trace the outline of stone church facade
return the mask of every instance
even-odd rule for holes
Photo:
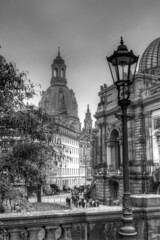
[[[131,104],[128,109],[128,151],[130,175],[130,188],[131,194],[141,194],[159,191],[159,185],[160,153],[160,38],[157,38],[148,46],[141,57],[138,71],[135,77],[135,81],[131,87]],[[94,154],[93,159],[94,167],[94,180],[91,187],[91,192],[105,204],[110,199],[121,199],[123,194],[123,178],[122,163],[122,126],[120,117],[121,113],[121,109],[117,104],[117,91],[115,85],[108,86],[105,84],[100,89],[99,95],[100,99],[95,116],[96,120],[96,127],[94,141]]]
[[[53,140],[58,146],[62,156],[59,160],[56,160],[56,166],[54,158],[50,166],[53,166],[48,173],[47,184],[54,184],[58,185],[60,189],[83,185],[87,182],[88,177],[88,173],[91,168],[89,162],[91,160],[89,157],[88,151],[91,151],[91,139],[90,137],[92,129],[92,121],[90,112],[88,107],[85,119],[85,126],[82,132],[81,129],[81,124],[78,115],[78,106],[75,94],[73,90],[68,88],[67,84],[66,73],[66,65],[64,60],[61,56],[59,48],[57,57],[53,61],[51,68],[52,75],[51,78],[50,85],[47,90],[42,92],[42,97],[39,103],[39,107],[47,114],[52,121],[50,124],[50,128],[54,133]]]

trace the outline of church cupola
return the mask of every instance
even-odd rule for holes
[[[54,85],[65,85],[67,84],[66,77],[66,67],[64,59],[61,57],[60,52],[60,47],[58,47],[58,53],[57,57],[53,60],[53,64],[51,65],[52,71],[51,86]]]
[[[89,107],[89,105],[87,105],[87,110],[84,122],[84,131],[89,135],[93,134],[92,133],[92,122],[91,113]]]
[[[60,48],[58,48],[58,52],[57,56],[53,61],[51,68],[52,68],[52,77],[50,82],[50,86],[48,87],[46,91],[44,91],[41,99],[39,103],[39,107],[45,112],[49,115],[54,117],[57,121],[63,125],[64,125],[78,133],[80,133],[81,129],[81,124],[79,120],[78,113],[78,106],[75,94],[73,90],[68,88],[67,84],[66,75],[66,67],[64,59],[61,56],[60,52]]]

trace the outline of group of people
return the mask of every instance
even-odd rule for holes
[[[84,192],[80,192],[74,191],[71,193],[71,198],[67,197],[66,200],[66,206],[68,207],[75,206],[76,208],[80,208],[95,207],[99,207],[99,200],[97,199],[92,198],[88,197],[85,196]]]

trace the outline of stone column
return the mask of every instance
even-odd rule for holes
[[[123,161],[123,149],[122,140],[119,140],[120,150],[120,167],[122,167]]]
[[[9,240],[9,234],[8,230],[7,230],[2,227],[0,233],[0,239]]]
[[[145,118],[144,114],[143,105],[140,103],[136,106],[134,114],[134,136],[133,140],[134,150],[134,157],[133,161],[130,162],[130,179],[131,193],[134,194],[141,194],[145,192],[146,191],[145,189],[146,181],[144,175],[144,164],[146,160],[146,147],[145,128]]]
[[[102,131],[102,124],[100,124],[100,144],[99,148],[100,156],[100,162],[101,164],[103,160],[102,157],[102,138],[103,140]]]
[[[30,227],[29,229],[28,227],[29,235],[29,239],[32,239],[30,240],[34,239],[38,239],[38,233],[41,228],[39,227]]]
[[[102,132],[102,124],[99,124],[99,139],[98,143],[99,153],[99,161],[97,162],[102,163],[103,159],[102,158],[102,148],[103,140],[102,142],[103,137]]]
[[[56,238],[54,238],[55,236],[55,231],[57,228],[57,226],[46,226],[46,228],[45,228],[47,233],[46,234],[46,239],[44,240],[52,240]]]
[[[134,170],[132,167],[132,172],[134,172],[134,174],[140,174],[140,176],[143,172],[143,164],[146,158],[145,145],[145,123],[144,119],[143,108],[141,104],[139,104],[135,110],[135,129],[134,127],[135,135],[135,162],[133,162]]]
[[[67,225],[62,225],[62,227],[64,230],[64,239],[67,240],[72,240],[71,227],[73,227],[69,224]]]
[[[108,169],[110,167],[111,163],[111,155],[112,147],[112,143],[111,142],[107,142],[107,161]]]
[[[105,159],[106,163],[106,168],[107,170],[109,165],[108,164],[108,153],[107,155],[108,152],[107,147],[107,143],[105,141],[105,157],[106,161]]]
[[[19,229],[13,228],[15,229],[11,229],[8,231],[9,233],[10,238],[8,239],[13,240],[20,240],[20,232],[23,230]]]
[[[157,141],[158,149],[159,159],[160,161],[160,134],[158,134],[157,137]]]
[[[101,124],[98,124],[99,129],[98,132],[98,146],[97,159],[97,163],[101,163],[102,161],[102,129]]]
[[[152,122],[151,111],[147,111],[146,113],[145,111],[145,126],[146,142],[146,158],[147,156],[146,160],[148,161],[148,160],[152,162],[153,162],[153,150],[151,152],[151,149],[153,149],[152,143]]]
[[[151,171],[151,169],[153,165],[153,153],[152,132],[152,120],[151,113],[152,115],[151,111],[147,111],[146,113],[145,111],[145,135],[146,139],[145,146],[146,156],[144,164],[145,165],[144,168],[145,166],[144,172],[145,170],[145,175],[149,175]]]
[[[106,125],[104,122],[102,125],[102,162],[107,162],[106,155],[106,148],[105,144],[106,136],[105,138],[106,134]]]
[[[88,232],[89,224],[87,222],[84,226],[85,230],[85,239],[83,240],[88,240],[89,238],[89,230]]]

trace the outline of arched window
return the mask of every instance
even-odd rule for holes
[[[61,77],[64,78],[65,76],[65,72],[63,68],[61,70]]]
[[[54,77],[58,77],[58,69],[56,68],[54,68],[53,73]]]
[[[110,193],[110,197],[113,199],[117,199],[118,198],[118,194],[119,186],[118,182],[114,180],[110,180],[109,183]]]
[[[111,132],[110,138],[111,144],[112,142],[111,157],[111,161],[112,167],[114,170],[118,170],[120,167],[120,149],[119,138],[118,140],[119,136],[119,132],[115,129]]]

